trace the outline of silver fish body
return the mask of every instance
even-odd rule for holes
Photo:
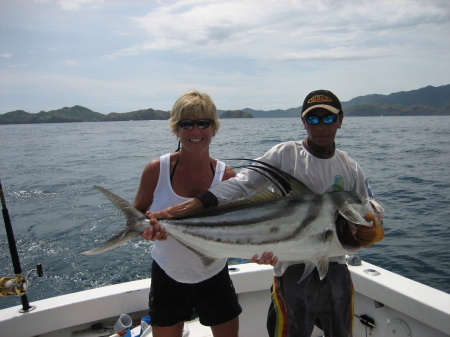
[[[369,225],[363,217],[370,210],[366,199],[353,192],[335,192],[337,193],[297,195],[242,208],[225,214],[219,211],[209,213],[192,218],[160,220],[160,223],[165,226],[167,232],[176,239],[195,252],[202,260],[205,266],[220,258],[232,257],[250,259],[255,255],[261,256],[263,252],[272,252],[281,262],[295,262],[302,261],[310,265],[308,268],[317,267],[322,278],[326,275],[329,258],[357,253],[359,247],[346,246],[339,241],[335,221],[339,214],[356,224]]]
[[[364,218],[365,214],[372,211],[369,200],[353,192],[336,192],[321,194],[315,194],[295,178],[269,165],[264,168],[265,173],[275,176],[275,180],[287,182],[286,192],[283,197],[266,189],[262,189],[250,197],[232,204],[210,209],[192,216],[159,220],[169,234],[197,254],[205,266],[218,259],[231,257],[248,259],[269,251],[281,261],[286,262],[304,261],[318,268],[321,278],[325,277],[328,266],[328,258],[355,253],[359,248],[347,246],[339,241],[335,222],[339,214],[355,224],[370,225]],[[87,255],[100,253],[114,248],[140,235],[149,225],[148,219],[139,211],[134,208],[127,202],[106,189],[95,186],[111,200],[127,219],[127,225],[123,230],[98,247],[83,253]]]

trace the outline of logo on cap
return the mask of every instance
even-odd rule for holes
[[[332,99],[327,96],[323,95],[316,95],[312,97],[306,102],[311,104],[314,103],[329,102],[333,102]]]

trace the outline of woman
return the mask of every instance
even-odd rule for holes
[[[193,252],[171,237],[164,236],[163,240],[155,241],[152,251],[152,282],[150,292],[149,311],[152,321],[153,336],[181,337],[185,320],[190,320],[194,309],[197,312],[201,323],[210,326],[215,337],[237,337],[239,325],[238,316],[242,310],[237,300],[237,296],[228,273],[228,267],[225,258],[205,268]],[[210,157],[209,146],[219,127],[215,104],[208,95],[191,90],[179,98],[174,104],[169,122],[172,131],[179,139],[179,149],[174,153],[164,155],[149,162],[144,169],[134,203],[134,207],[144,212],[148,211],[155,212],[188,200],[222,181],[235,176],[235,172],[222,162]],[[141,236],[148,241],[154,239],[147,232]]]

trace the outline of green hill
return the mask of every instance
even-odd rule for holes
[[[344,112],[346,116],[405,116],[450,115],[450,84],[438,87],[428,86],[420,89],[383,95],[376,94],[356,97],[346,102],[342,102]],[[155,110],[151,108],[122,113],[112,112],[106,115],[91,110],[82,106],[76,105],[72,107],[65,107],[57,110],[43,111],[34,114],[21,110],[12,111],[4,114],[0,114],[0,124],[58,123],[79,122],[115,121],[144,120],[167,120],[170,116],[170,111]],[[301,106],[284,110],[279,109],[266,111],[247,108],[240,110],[230,111],[218,110],[219,118],[244,118],[248,117],[265,118],[299,117],[301,112]]]
[[[450,105],[446,107],[442,107],[428,106],[420,104],[410,105],[412,106],[395,104],[376,103],[374,104],[370,104],[354,106],[344,110],[346,116],[418,116],[441,115],[450,115]]]
[[[37,114],[41,114],[44,116],[54,116],[63,118],[76,119],[86,122],[94,122],[103,120],[104,116],[103,114],[96,112],[84,107],[77,105],[71,107],[66,107],[56,110],[45,112],[41,112]]]
[[[90,122],[101,121],[105,115],[77,105],[72,107],[66,107],[56,110],[46,112],[44,111],[34,114],[29,113],[22,110],[17,110],[0,115],[0,124],[18,124],[41,123],[56,123],[79,122]]]
[[[253,114],[252,116],[250,113],[242,111],[243,110],[237,110],[231,111],[233,110],[230,110],[226,111],[221,114],[220,114],[219,118],[253,118]]]
[[[124,113],[112,113],[105,115],[81,106],[77,105],[72,107],[66,107],[56,110],[46,112],[44,111],[34,114],[29,113],[22,110],[17,110],[0,115],[0,124],[19,124],[42,123],[58,123],[81,122],[115,121],[142,120],[156,120],[167,119],[171,116],[169,112],[150,109],[136,111]]]
[[[404,92],[393,93],[389,95],[374,95],[360,96],[352,99],[346,102],[342,102],[344,113],[348,116],[409,116],[432,115],[450,115],[450,84],[438,87],[429,86],[416,90]],[[270,110],[268,111],[254,110],[247,108],[242,110],[250,113],[257,118],[290,117],[299,117],[301,113],[301,106],[285,110]]]
[[[380,103],[396,105],[404,105],[408,106],[417,105],[422,105],[438,107],[445,107],[450,105],[450,84],[438,87],[429,86],[420,89],[404,92],[405,91],[390,94],[388,95],[370,95],[357,97],[343,103],[343,108],[351,107],[360,105],[364,105]]]
[[[170,112],[166,111],[154,110],[150,108],[148,109],[135,111],[131,112],[123,113],[110,113],[103,117],[103,121],[118,121],[141,120],[167,120],[170,116]]]

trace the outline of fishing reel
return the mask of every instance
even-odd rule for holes
[[[36,272],[38,277],[43,277],[43,269],[42,264],[38,263],[36,269],[31,270],[28,274],[26,278],[21,274],[18,274],[14,277],[6,277],[0,278],[0,296],[4,297],[11,296],[21,296],[25,295],[28,288],[29,280],[32,273]]]

